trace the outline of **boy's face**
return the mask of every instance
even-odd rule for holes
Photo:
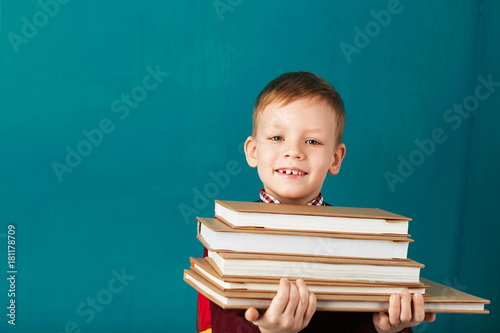
[[[273,103],[267,106],[259,115],[257,121],[257,130],[255,136],[249,137],[245,144],[245,151],[248,164],[252,167],[257,167],[259,176],[264,185],[265,191],[283,203],[296,204],[306,204],[317,197],[320,192],[327,173],[338,174],[345,151],[345,145],[336,143],[336,120],[333,111],[328,104],[316,98],[310,100],[306,98],[293,102],[283,107],[280,103]]]

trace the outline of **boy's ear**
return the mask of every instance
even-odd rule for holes
[[[328,170],[330,174],[335,175],[339,173],[341,165],[342,162],[346,152],[346,148],[344,144],[340,143],[341,144],[338,144],[336,149],[334,152],[332,164]]]
[[[251,136],[249,136],[246,140],[244,147],[244,149],[246,157],[247,162],[249,166],[254,168],[257,167],[256,148],[256,139]]]

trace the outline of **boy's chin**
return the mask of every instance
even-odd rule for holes
[[[284,203],[297,204],[306,204],[310,201],[314,199],[315,198],[309,199],[310,196],[312,196],[305,193],[296,191],[290,191],[288,192],[283,192],[277,193],[277,199],[279,198],[280,202]]]

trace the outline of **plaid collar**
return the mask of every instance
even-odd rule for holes
[[[281,203],[280,201],[265,192],[263,188],[260,191],[260,200],[265,203]],[[323,197],[321,193],[317,197],[308,203],[307,205],[312,205],[323,206],[325,205]]]

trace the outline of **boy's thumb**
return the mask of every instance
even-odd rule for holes
[[[252,308],[247,309],[245,313],[245,319],[251,322],[254,322],[258,320],[260,316],[260,315],[259,311],[255,308],[252,307]]]

